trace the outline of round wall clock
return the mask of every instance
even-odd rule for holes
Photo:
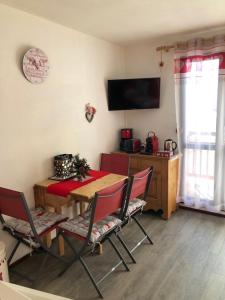
[[[37,48],[30,48],[25,54],[23,60],[23,70],[24,74],[28,81],[32,83],[37,84],[41,83],[47,78],[49,69],[49,65],[48,58],[45,53],[41,50]]]

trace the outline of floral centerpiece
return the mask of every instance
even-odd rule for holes
[[[87,164],[87,160],[83,158],[80,158],[79,154],[77,154],[73,157],[72,168],[72,173],[74,173],[74,177],[78,179],[79,180],[81,180],[87,176],[89,172],[90,168],[91,167]]]

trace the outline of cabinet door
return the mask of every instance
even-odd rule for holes
[[[135,157],[130,156],[130,164],[129,169],[130,167],[130,174],[132,170],[137,170],[137,171],[141,170],[140,165],[140,159]]]
[[[161,197],[162,191],[162,179],[161,174],[155,172],[153,175],[147,198],[147,203],[145,207],[145,211],[146,210],[152,209],[158,211],[156,210],[162,209],[162,201]]]
[[[154,209],[152,210],[157,210],[162,209],[162,178],[161,171],[162,167],[161,165],[161,161],[156,159],[151,159],[151,157],[145,157],[147,158],[139,157],[140,158],[135,157],[131,157],[130,166],[130,175],[132,175],[151,166],[153,166],[153,175],[148,195],[147,199],[147,203],[145,207],[145,210]]]

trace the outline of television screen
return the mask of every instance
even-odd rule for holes
[[[117,110],[125,110],[140,109],[144,109],[159,108],[160,98],[160,78],[141,78],[137,79],[128,79],[108,80],[108,108],[110,111]]]

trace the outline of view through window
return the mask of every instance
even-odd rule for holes
[[[184,175],[185,188],[185,198],[189,200],[193,199],[194,200],[198,199],[201,201],[208,200],[213,200],[214,192],[214,171],[216,132],[217,104],[218,80],[219,59],[210,59],[197,62],[192,62],[191,69],[187,83],[185,87],[185,100],[183,124],[184,132],[183,138],[184,152]]]

